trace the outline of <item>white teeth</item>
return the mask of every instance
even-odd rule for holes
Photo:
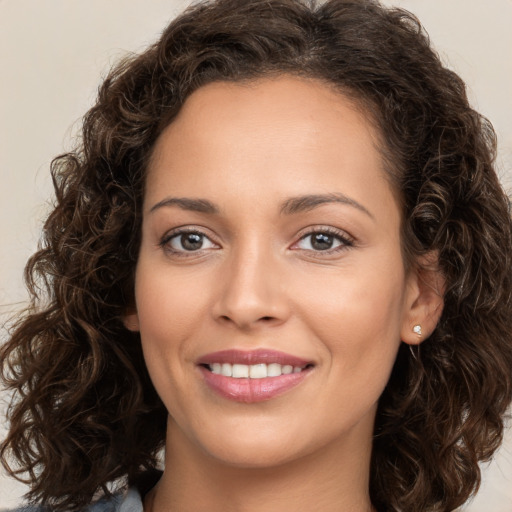
[[[232,367],[232,377],[237,378],[248,378],[249,376],[249,367],[248,365],[238,364],[233,364]]]
[[[283,375],[294,373],[299,373],[304,369],[301,367],[294,367],[291,365],[283,365],[276,363],[265,364],[263,363],[252,365],[222,363],[213,363],[208,366],[212,373],[219,374],[226,377],[259,379],[269,377],[277,377]]]
[[[221,367],[221,374],[224,376],[231,377],[232,375],[232,365],[229,363],[223,363]]]
[[[284,365],[282,368],[282,373],[285,374],[289,374],[293,372],[293,366],[289,365]]]
[[[280,376],[282,373],[281,369],[283,369],[281,365],[276,363],[272,363],[267,365],[267,373],[268,377],[273,377]]]
[[[251,365],[249,368],[249,377],[253,379],[266,378],[267,376],[267,365],[265,364],[258,364],[256,365]]]

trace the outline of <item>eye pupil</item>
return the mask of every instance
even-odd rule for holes
[[[191,250],[196,250],[201,248],[203,240],[203,236],[199,234],[195,233],[187,233],[181,235],[181,243],[184,249]]]
[[[311,244],[314,249],[321,250],[326,250],[331,248],[333,244],[334,236],[323,233],[317,233],[312,236],[312,242]]]

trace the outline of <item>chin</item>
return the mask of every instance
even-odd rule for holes
[[[283,439],[277,439],[270,443],[249,442],[229,443],[225,443],[221,446],[215,446],[210,448],[209,455],[221,463],[230,466],[242,469],[268,469],[273,467],[277,467],[298,459],[305,455],[302,447],[297,447],[283,446]]]
[[[225,426],[216,425],[211,429],[204,429],[198,432],[196,441],[210,457],[220,462],[233,467],[261,469],[281,466],[308,456],[335,442],[337,432],[333,432],[328,429],[322,429],[314,423],[309,424],[305,416],[292,421],[282,422],[275,419],[254,419],[249,426],[247,420]]]
[[[197,423],[186,426],[178,427],[175,423],[171,427],[169,438],[176,442],[180,442],[178,438],[185,434],[181,442],[191,443],[209,458],[229,466],[244,468],[267,468],[281,465],[306,455],[318,442],[310,438],[303,422],[301,429],[294,428],[293,423],[284,424],[276,418],[253,417],[250,421],[245,417],[219,422],[208,422],[206,418],[201,419],[196,417]]]

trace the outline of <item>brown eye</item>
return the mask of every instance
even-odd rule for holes
[[[192,250],[197,250],[201,248],[203,243],[203,236],[195,233],[184,234],[180,235],[179,239],[181,244],[184,249],[194,251]]]
[[[192,231],[182,231],[167,237],[162,243],[172,252],[192,252],[215,247],[215,244],[203,233]]]
[[[345,237],[338,233],[334,234],[326,231],[315,231],[303,236],[297,245],[300,249],[318,252],[340,249],[347,246],[353,246],[352,242]]]
[[[317,233],[312,235],[311,236],[311,246],[316,250],[324,250],[331,249],[335,241],[334,236],[323,233]]]

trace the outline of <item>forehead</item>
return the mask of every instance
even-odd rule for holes
[[[273,192],[291,195],[307,192],[327,193],[339,187],[371,202],[379,201],[383,192],[390,191],[379,146],[379,135],[374,124],[355,101],[319,80],[285,75],[242,83],[216,82],[199,88],[187,100],[176,118],[163,132],[155,146],[148,176],[147,195],[156,198],[161,191],[172,188],[173,194],[225,193],[226,189],[249,192],[256,196],[264,189],[267,196]]]
[[[289,130],[294,127],[294,135],[311,134],[311,129],[317,129],[317,134],[327,138],[331,135],[336,137],[339,133],[333,133],[329,128],[341,128],[343,124],[350,123],[354,136],[370,137],[376,145],[380,145],[380,134],[374,121],[372,112],[364,108],[362,101],[356,100],[353,95],[345,94],[336,89],[333,85],[319,79],[293,76],[285,74],[240,82],[229,82],[217,81],[201,87],[192,93],[186,100],[180,111],[167,130],[195,128],[200,125],[203,129],[219,124],[228,124],[237,129],[241,127],[244,121],[249,133],[258,128],[265,128],[270,135],[278,136],[284,125]]]

